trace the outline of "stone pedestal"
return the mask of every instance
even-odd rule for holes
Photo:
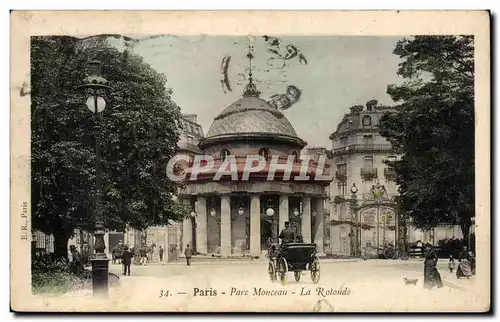
[[[92,281],[93,295],[97,297],[108,297],[108,285],[109,263],[109,259],[105,258],[95,258],[90,260],[92,267]]]

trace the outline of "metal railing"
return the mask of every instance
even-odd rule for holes
[[[387,179],[391,179],[391,180],[395,178],[396,176],[395,170],[390,168],[384,168],[384,175]]]
[[[378,176],[378,169],[376,168],[361,168],[360,170],[362,178],[377,178]]]
[[[351,153],[354,152],[365,152],[386,151],[391,151],[392,149],[392,145],[390,144],[354,144],[350,145],[334,149],[333,148],[333,153],[334,155]]]
[[[336,171],[335,174],[335,178],[340,181],[346,181],[347,177],[347,173],[343,171]]]
[[[363,193],[362,196],[364,202],[377,202],[377,201],[381,202],[385,202],[389,201],[393,202],[398,195],[397,193],[388,193],[378,199],[372,194],[374,193]]]

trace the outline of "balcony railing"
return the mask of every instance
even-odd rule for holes
[[[347,176],[346,172],[340,171],[336,171],[335,174],[335,178],[339,181],[346,181],[347,177]]]
[[[354,144],[350,145],[334,149],[333,150],[333,155],[337,155],[346,154],[357,152],[372,152],[385,151],[389,151],[393,150],[391,144]]]
[[[394,169],[388,168],[384,168],[384,175],[386,179],[390,180],[394,180],[396,178],[396,174]]]
[[[378,178],[378,173],[377,168],[361,168],[361,176],[364,180],[369,181],[375,179],[373,178]]]
[[[364,202],[366,203],[385,202],[394,202],[396,197],[399,195],[396,193],[387,193],[378,199],[372,194],[374,193],[363,193],[362,196]]]

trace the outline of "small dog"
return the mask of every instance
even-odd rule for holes
[[[418,279],[410,279],[404,278],[405,285],[417,285]]]

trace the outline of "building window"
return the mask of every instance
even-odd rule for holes
[[[259,155],[260,156],[266,160],[268,160],[269,156],[269,150],[265,148],[261,148],[258,153]]]
[[[339,181],[338,184],[338,193],[340,196],[344,196],[347,195],[347,183],[344,181]]]
[[[365,115],[362,119],[362,123],[364,127],[368,127],[372,125],[372,121],[370,116],[369,115]]]
[[[225,149],[221,151],[220,156],[221,160],[223,161],[227,160],[226,159],[230,154],[229,150]]]
[[[345,163],[341,163],[343,164],[337,164],[336,167],[337,167],[335,175],[337,181],[346,183],[347,177],[347,164]]]
[[[341,137],[340,140],[340,145],[342,146],[346,146],[348,143],[348,138],[346,137]]]
[[[366,169],[370,169],[370,171],[373,167],[373,156],[365,156],[364,159],[364,168]]]
[[[295,163],[298,163],[299,161],[298,153],[295,151],[293,151],[292,154],[294,158],[295,159],[293,159]]]

